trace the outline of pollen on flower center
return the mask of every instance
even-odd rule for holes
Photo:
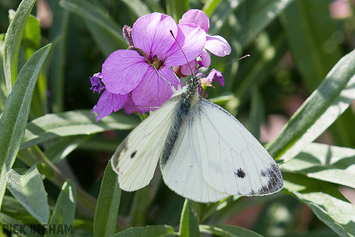
[[[161,60],[160,61],[156,55],[154,55],[152,60],[149,60],[147,57],[146,60],[148,64],[156,69],[159,69],[163,67],[163,64]]]

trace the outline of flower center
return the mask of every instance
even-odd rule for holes
[[[158,58],[155,54],[153,57],[149,56],[142,50],[141,49],[130,46],[128,49],[130,50],[134,50],[138,52],[140,56],[145,57],[145,59],[148,64],[156,69],[159,69],[163,67],[163,63],[162,60],[158,59]]]
[[[154,55],[152,60],[149,60],[147,57],[146,60],[148,64],[156,69],[158,69],[162,68],[162,61],[158,59],[159,58],[155,55]]]

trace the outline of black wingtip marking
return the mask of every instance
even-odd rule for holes
[[[257,191],[261,194],[266,194],[275,192],[280,189],[281,189],[283,185],[281,172],[277,164],[272,164],[271,167],[265,170],[262,170],[260,174],[264,177],[268,177],[268,183],[265,187],[264,185],[260,190]]]
[[[135,154],[136,156],[137,150],[133,152],[130,156],[131,159],[134,158]]]
[[[235,176],[240,178],[244,178],[246,175],[246,174],[240,167],[238,170],[234,172]]]

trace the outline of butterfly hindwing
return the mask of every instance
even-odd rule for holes
[[[119,180],[120,188],[126,191],[135,191],[149,184],[154,174],[165,139],[171,125],[172,117],[174,109],[178,101],[180,96],[177,96],[172,98],[161,106],[161,107],[137,126],[126,138],[119,146],[116,150],[111,159],[113,169],[119,176]]]
[[[201,152],[203,176],[207,183],[212,187],[218,191],[232,195],[240,195],[249,196],[270,194],[279,191],[283,185],[282,175],[278,166],[274,160],[260,143],[255,138],[235,117],[219,106],[207,100],[200,98],[196,121],[193,126],[199,126],[196,129]]]

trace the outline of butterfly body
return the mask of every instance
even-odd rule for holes
[[[148,185],[154,174],[156,165],[160,160],[160,166],[165,184],[181,196],[199,202],[215,202],[231,195],[239,195],[250,196],[271,194],[280,190],[283,185],[281,172],[277,164],[262,146],[237,119],[221,107],[201,97],[198,92],[199,78],[193,77],[183,89],[178,91],[156,111],[135,128],[119,146],[111,159],[113,169],[119,174],[119,182],[122,189],[128,191],[134,191]]]

